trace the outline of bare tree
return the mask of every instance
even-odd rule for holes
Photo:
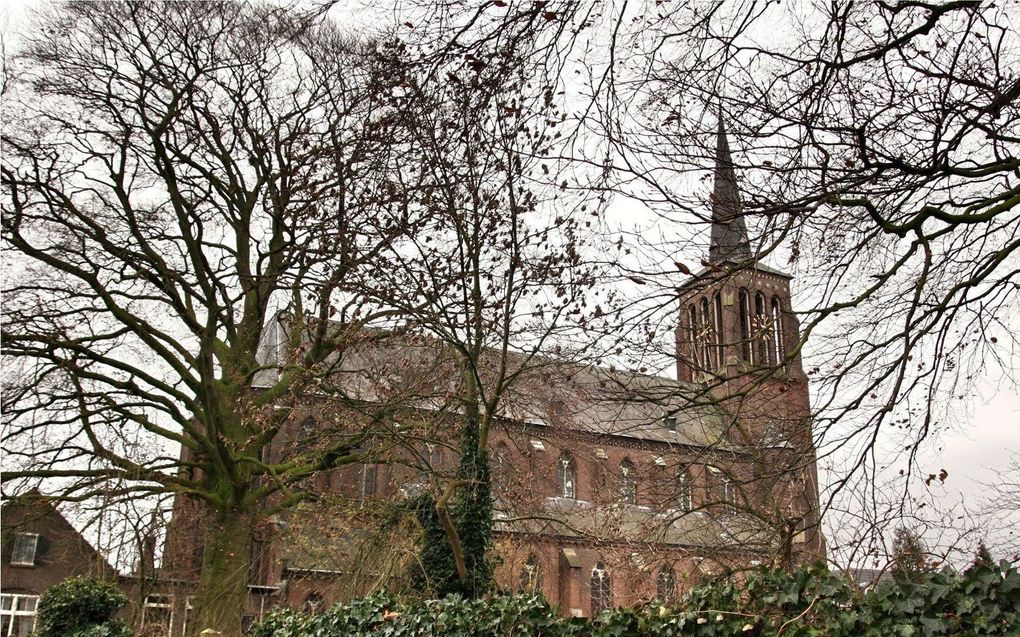
[[[435,505],[452,548],[460,588],[472,594],[486,590],[491,529],[486,451],[488,431],[501,416],[501,398],[569,312],[577,314],[593,276],[582,268],[582,223],[541,207],[562,194],[543,176],[562,112],[550,90],[526,91],[527,82],[543,79],[529,63],[534,29],[527,26],[478,44],[473,55],[445,57],[422,43],[412,52],[400,41],[359,42],[287,10],[213,3],[163,10],[159,5],[73,3],[43,20],[43,30],[14,61],[20,74],[10,90],[24,114],[11,114],[4,135],[5,240],[9,262],[22,268],[5,305],[4,352],[10,362],[4,448],[20,465],[4,477],[9,481],[51,481],[66,500],[170,493],[193,503],[205,535],[192,627],[238,631],[255,529],[266,518],[317,496],[314,476],[346,464],[383,462],[395,448],[411,450],[451,422],[459,426],[460,470],[435,482]],[[300,427],[314,393],[314,432]],[[429,355],[408,361],[415,349]]]
[[[1020,510],[1020,462],[1014,460],[1007,465],[1000,480],[984,486],[989,490],[989,496],[982,504],[981,513],[985,519],[984,530],[988,542],[995,542],[997,557],[1014,561],[1020,560],[1020,540],[1016,525],[1017,514]],[[979,547],[986,550],[983,539]]]
[[[558,129],[566,115],[534,60],[540,54],[543,32],[541,24],[499,31],[454,57],[437,53],[427,35],[413,45],[394,47],[386,64],[402,91],[393,104],[402,115],[394,121],[394,138],[402,149],[395,187],[407,194],[400,201],[429,219],[410,241],[396,245],[365,274],[372,282],[359,287],[366,300],[400,312],[406,333],[435,343],[448,371],[438,381],[446,384],[447,400],[432,414],[437,428],[455,424],[458,439],[445,439],[459,455],[459,469],[433,483],[434,509],[444,534],[432,540],[444,546],[427,565],[431,588],[442,594],[453,591],[475,596],[488,590],[491,568],[488,559],[493,524],[488,450],[491,430],[508,417],[507,395],[524,375],[551,362],[538,354],[580,323],[589,312],[584,306],[597,278],[586,251],[595,235],[575,211],[599,206],[592,196],[570,197],[553,179],[553,149],[560,146]],[[429,34],[446,32],[440,21]]]
[[[719,121],[723,120],[733,141],[733,164],[744,200],[740,218],[750,233],[749,250],[723,270],[709,267],[697,277],[705,287],[765,260],[798,275],[800,340],[789,354],[810,353],[815,433],[825,463],[832,463],[831,505],[844,489],[860,487],[861,498],[885,482],[882,472],[899,460],[917,483],[941,467],[922,466],[926,441],[953,421],[949,401],[964,395],[989,363],[1009,374],[1015,373],[1018,296],[1018,98],[1016,19],[1006,7],[972,2],[908,3],[867,2],[785,7],[755,3],[646,3],[615,20],[619,57],[593,72],[589,85],[604,88],[597,112],[607,164],[607,187],[650,208],[657,228],[670,228],[675,237],[635,233],[629,243],[640,258],[620,258],[622,272],[642,280],[641,299],[626,324],[663,333],[676,320],[673,287],[691,261],[679,255],[703,252],[709,226],[718,229],[707,204],[716,200],[698,184],[712,162]],[[642,356],[666,359],[653,345]],[[635,349],[648,331],[643,329],[630,340]],[[903,503],[909,481],[898,484]],[[730,379],[710,382],[707,390]]]
[[[372,51],[281,10],[214,4],[186,5],[167,14],[146,4],[69,4],[42,24],[6,87],[3,172],[5,257],[25,272],[11,277],[5,311],[5,448],[24,465],[10,479],[59,479],[68,498],[110,491],[109,480],[131,479],[131,493],[188,493],[212,516],[197,612],[206,626],[236,628],[248,551],[225,549],[254,518],[311,496],[295,486],[317,471],[367,458],[359,443],[395,432],[391,414],[407,401],[366,401],[338,382],[325,393],[359,415],[354,426],[279,464],[262,453],[284,429],[301,394],[336,379],[351,345],[388,334],[365,332],[366,325],[399,326],[401,338],[422,334],[443,344],[442,365],[455,360],[458,387],[447,393],[421,387],[463,425],[463,473],[436,489],[439,516],[450,500],[465,511],[486,499],[486,438],[508,389],[566,315],[582,317],[585,332],[620,340],[600,352],[627,369],[665,368],[676,351],[661,338],[676,326],[677,278],[694,269],[683,262],[711,219],[696,180],[712,162],[719,118],[727,122],[735,145],[732,163],[745,198],[741,219],[750,232],[749,251],[697,276],[692,286],[717,284],[769,257],[806,274],[808,309],[795,312],[802,329],[784,359],[741,373],[753,391],[812,342],[817,440],[825,458],[850,456],[830,497],[859,479],[877,485],[879,441],[892,428],[899,453],[913,464],[924,440],[939,427],[938,397],[960,392],[991,356],[1009,370],[1017,344],[1017,80],[1008,70],[1015,57],[1015,30],[1005,9],[970,2],[832,5],[791,12],[754,3],[620,6],[539,1],[525,5],[430,3],[409,23],[414,49],[401,37]],[[614,191],[651,208],[663,233],[637,232],[587,260],[577,233]],[[593,283],[583,264],[598,260],[636,293],[585,311],[582,291]],[[281,357],[270,359],[260,353],[279,309],[287,312]],[[562,179],[554,157],[596,167],[601,180]],[[573,72],[592,68],[570,104],[557,103]],[[693,403],[714,403],[725,376],[703,382]],[[790,39],[758,44],[777,21],[793,25]],[[563,193],[592,187],[599,189],[575,207]],[[444,520],[453,547],[470,530]],[[470,580],[466,559],[453,549],[459,579]],[[272,492],[284,494],[270,507],[257,506]]]
[[[329,398],[354,410],[352,415],[297,453],[270,460],[269,447],[287,440],[292,407],[335,366],[342,365],[352,335],[381,315],[365,313],[340,285],[412,222],[406,210],[389,210],[383,173],[389,148],[385,127],[387,82],[367,60],[373,44],[349,38],[327,23],[313,26],[281,9],[218,2],[192,4],[66,2],[39,19],[19,54],[6,61],[12,75],[4,96],[3,237],[7,270],[3,333],[5,365],[4,443],[6,488],[44,480],[66,500],[173,493],[196,501],[205,523],[205,545],[193,625],[238,633],[246,587],[252,528],[258,520],[312,495],[298,485],[318,471],[362,459],[361,442],[394,431],[387,406],[331,392]],[[288,317],[286,357],[264,350],[280,315]],[[350,329],[326,329],[332,316]]]

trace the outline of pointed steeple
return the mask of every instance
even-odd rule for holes
[[[714,263],[751,260],[751,255],[746,226],[742,214],[742,203],[721,112],[718,125],[714,190],[712,196],[712,217],[711,240],[709,250],[709,262]]]

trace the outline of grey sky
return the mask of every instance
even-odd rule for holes
[[[1016,378],[1009,378],[1006,372],[997,369],[988,371],[976,384],[976,392],[966,400],[953,404],[947,413],[953,424],[939,439],[940,452],[927,458],[928,466],[939,466],[949,472],[949,478],[944,487],[944,492],[932,491],[945,503],[961,502],[975,510],[991,495],[987,486],[1001,480],[1010,463],[1020,454],[1020,393]],[[39,4],[41,0],[7,0],[0,8],[0,23],[3,29],[4,44],[9,48],[11,33],[22,24],[28,8]],[[910,477],[912,492],[922,494],[925,490],[921,476]],[[1012,352],[1006,364],[1014,370],[1020,369],[1020,352]],[[1001,529],[1011,524],[1020,527],[1020,512],[1014,511],[1011,520],[1001,519]],[[809,363],[812,355],[810,348],[806,354]]]

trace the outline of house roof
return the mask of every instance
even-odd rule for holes
[[[45,496],[35,488],[26,493],[6,498],[0,506],[0,523],[5,537],[11,532],[20,529],[45,528],[45,533],[64,542],[70,541],[77,544],[75,557],[81,559],[83,565],[91,566],[95,565],[106,574],[115,574],[116,571],[103,555],[94,548],[56,507],[53,500]]]

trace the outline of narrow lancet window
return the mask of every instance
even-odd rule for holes
[[[765,296],[758,292],[755,296],[755,312],[754,331],[757,361],[759,365],[771,365],[773,362],[770,356],[771,344],[768,315]]]
[[[712,364],[714,357],[713,351],[714,347],[715,337],[709,303],[707,298],[702,298],[700,302],[701,310],[701,319],[702,331],[700,335],[699,343],[701,350],[700,359],[705,371],[711,371]]]
[[[592,617],[598,615],[601,611],[606,610],[612,607],[612,593],[611,588],[610,575],[605,566],[602,562],[598,562],[592,570],[590,586],[591,596],[591,613]]]
[[[620,466],[620,493],[622,501],[629,504],[636,504],[637,485],[634,464],[625,458]]]
[[[568,456],[564,455],[559,459],[557,469],[557,474],[559,489],[559,496],[565,498],[576,499],[575,473],[573,460]]]
[[[785,347],[785,333],[783,326],[782,306],[779,297],[773,296],[771,302],[771,318],[775,357],[776,364],[785,366],[785,358],[786,354]]]
[[[696,304],[692,303],[689,307],[690,339],[690,353],[694,369],[700,369],[704,363],[700,359],[699,345],[700,327],[699,313]]]
[[[716,365],[719,370],[725,365],[725,356],[723,322],[723,309],[721,293],[717,291],[714,295],[713,304],[713,310],[715,345]]]
[[[751,325],[750,300],[748,291],[743,287],[739,292],[739,314],[741,345],[742,359],[750,364],[754,364],[754,358],[751,337],[752,332]]]

